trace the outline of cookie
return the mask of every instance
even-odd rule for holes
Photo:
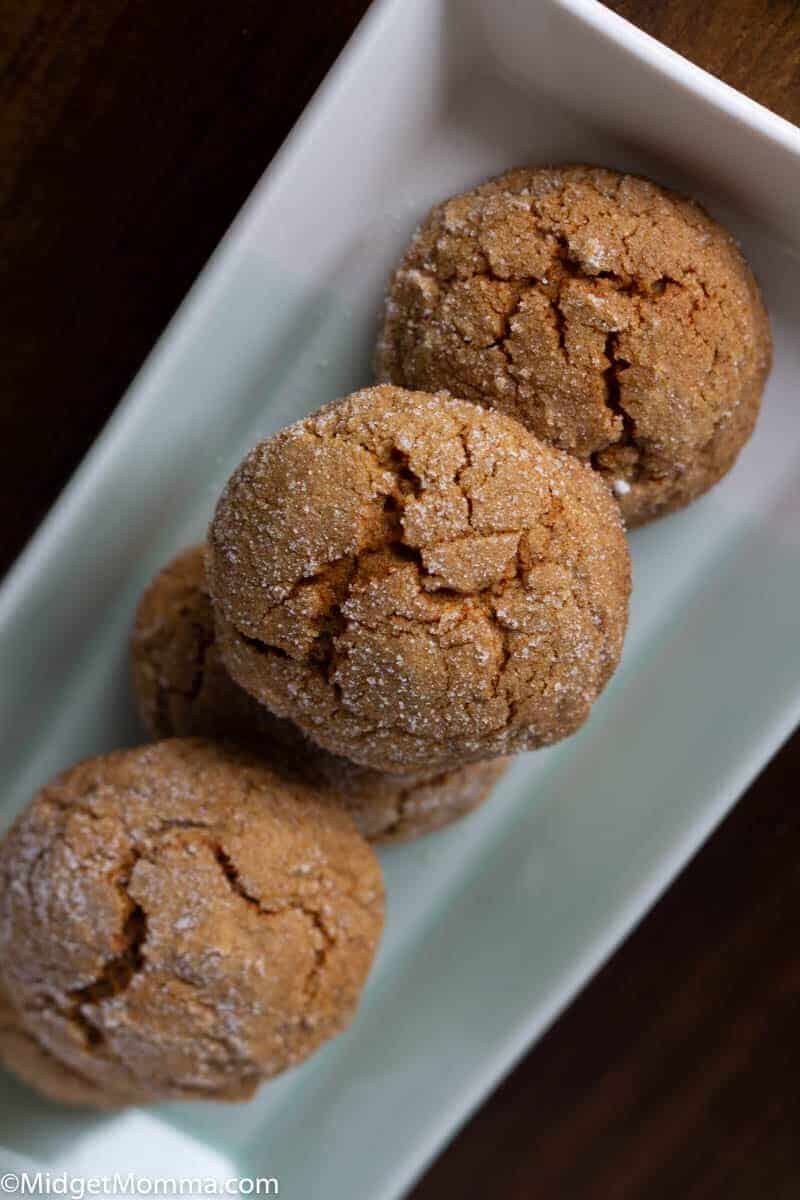
[[[591,464],[612,488],[629,527],[688,504],[724,477],[752,432],[772,355],[769,324],[756,282],[732,237],[696,203],[642,178],[587,166],[517,169],[436,206],[416,233],[391,282],[375,360],[378,380],[433,391],[441,389],[516,417],[539,437]]]
[[[92,1105],[97,1088],[103,1103],[148,1103],[172,1098],[228,1100],[247,1099],[261,1081],[303,1060],[351,1020],[379,939],[383,916],[383,886],[376,858],[343,812],[319,803],[308,789],[279,777],[254,755],[199,739],[174,739],[89,760],[68,770],[42,789],[6,836],[0,848],[0,976],[13,1016],[0,1043],[5,1063],[51,1096]],[[76,1091],[59,1095],[65,1078]],[[49,1061],[61,1082],[42,1070]]]
[[[578,729],[618,662],[626,623],[630,580],[629,556],[618,510],[600,477],[574,458],[544,445],[514,420],[451,397],[379,387],[355,393],[259,444],[235,471],[221,496],[209,533],[206,570],[220,649],[228,671],[241,686],[280,717],[291,719],[320,746],[375,770],[404,773],[441,770],[554,742]]]

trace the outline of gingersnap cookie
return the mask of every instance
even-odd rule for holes
[[[321,746],[377,770],[406,773],[441,769],[554,742],[579,728],[618,661],[627,618],[629,558],[618,509],[599,477],[575,459],[543,444],[515,421],[451,397],[379,387],[356,392],[259,444],[235,471],[221,496],[209,534],[207,572],[222,657],[233,679],[278,715],[294,721]]]
[[[436,206],[416,233],[390,284],[375,365],[379,381],[432,391],[441,389],[516,417],[539,437],[590,463],[611,486],[631,527],[683,506],[710,488],[729,470],[752,432],[771,359],[771,338],[767,316],[754,278],[731,236],[696,203],[642,178],[587,166],[517,169]]]
[[[5,1062],[49,1095],[91,1104],[95,1087],[109,1103],[147,1103],[170,1098],[245,1099],[263,1080],[299,1062],[350,1022],[383,926],[383,889],[378,861],[345,814],[318,802],[309,789],[279,777],[254,755],[199,739],[173,739],[88,760],[65,772],[40,791],[0,845],[0,972],[7,999],[32,1058],[5,1051]],[[73,1096],[60,1093],[40,1069],[46,1060],[78,1089]]]
[[[364,837],[376,843],[405,841],[441,828],[482,804],[507,768],[507,760],[495,759],[429,775],[388,774],[360,766],[315,746],[292,722],[275,716],[231,679],[222,662],[215,640],[213,612],[205,584],[204,548],[197,545],[178,554],[153,580],[139,603],[131,639],[131,669],[137,705],[144,725],[155,738],[195,735],[236,740],[263,754],[277,771],[297,773],[316,789],[320,798],[345,808]]]

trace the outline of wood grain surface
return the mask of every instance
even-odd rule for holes
[[[365,0],[300,0],[292,5],[245,0],[0,0],[0,261],[2,265],[0,387],[0,569],[10,564],[82,457],[222,233],[366,8]],[[459,1200],[487,1195],[513,1200],[797,1200],[800,1190],[800,813],[797,802],[800,736],[782,751],[641,927],[442,1155],[413,1193],[414,1200]],[[623,0],[610,6],[677,50],[796,123],[800,123],[800,6],[788,0]]]

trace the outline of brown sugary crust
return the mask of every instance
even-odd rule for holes
[[[279,777],[254,755],[199,739],[173,739],[83,762],[62,774],[39,792],[0,845],[0,961],[7,1008],[0,1029],[0,1052],[5,1063],[51,1097],[73,1103],[148,1103],[170,1098],[245,1099],[266,1078],[294,1065],[347,1025],[355,1009],[379,939],[383,917],[383,886],[377,859],[344,813],[318,802],[308,788]]]
[[[0,985],[0,1064],[49,1099],[65,1105],[103,1110],[110,1110],[126,1105],[125,1097],[116,1098],[112,1092],[81,1076],[45,1050],[33,1036],[25,1030],[4,989]]]
[[[179,553],[154,577],[138,603],[130,643],[130,662],[134,696],[142,722],[153,737],[194,736],[245,740],[299,752],[307,744],[302,734],[289,723],[274,716],[234,682],[223,665],[215,639],[213,611],[205,582],[204,546],[198,544]]]
[[[417,776],[379,772],[315,748],[307,775],[321,795],[345,807],[364,836],[374,844],[403,843],[443,829],[483,804],[508,768],[510,760],[504,757],[469,763],[464,766]]]
[[[135,695],[142,721],[153,737],[198,736],[233,739],[266,756],[275,771],[299,773],[327,801],[345,808],[364,837],[376,843],[405,841],[442,828],[482,804],[507,768],[506,759],[496,759],[426,776],[382,773],[350,762],[314,745],[292,722],[276,717],[232,680],[222,662],[215,641],[212,605],[205,586],[204,547],[198,545],[181,552],[156,576],[141,598],[131,638],[131,669]]]
[[[729,470],[753,429],[771,359],[770,324],[755,280],[731,236],[696,203],[645,179],[600,168],[572,165],[552,168],[519,168],[436,206],[418,229],[390,284],[376,359],[378,381],[433,391],[443,389],[517,417],[538,436],[592,464],[614,490],[627,523],[631,527],[683,506],[710,488]]]
[[[451,397],[380,387],[354,393],[258,445],[226,484],[208,535],[207,570],[218,642],[227,669],[238,683],[278,715],[292,720],[321,746],[375,770],[408,773],[439,770],[554,742],[578,729],[617,664],[625,631],[630,583],[629,556],[617,506],[596,474],[573,458],[541,443],[514,420]]]

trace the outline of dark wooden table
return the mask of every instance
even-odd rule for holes
[[[0,570],[11,562],[76,466],[201,266],[366,7],[365,0],[310,0],[292,5],[243,0],[0,0],[0,235],[3,269],[0,370]],[[414,1192],[414,1200],[495,1196],[508,1200],[798,1200],[800,1185],[800,812],[798,802],[799,736],[781,752],[647,920],[444,1153]],[[611,6],[667,43],[796,123],[800,123],[800,6],[791,0],[623,0]]]

